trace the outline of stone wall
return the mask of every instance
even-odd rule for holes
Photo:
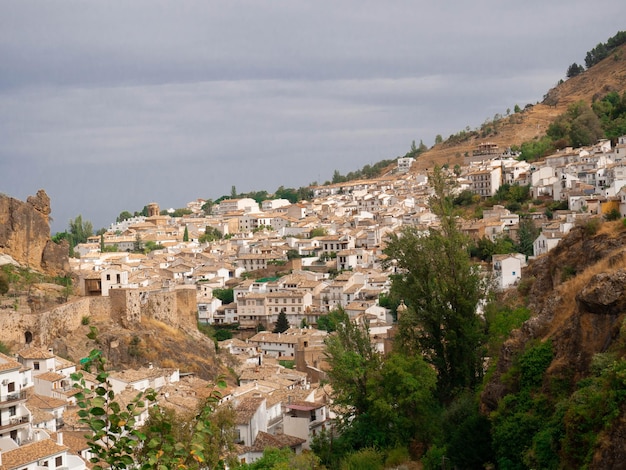
[[[140,322],[142,318],[149,318],[157,320],[177,328],[190,327],[195,328],[197,323],[197,307],[195,286],[182,286],[173,290],[164,290],[142,291],[135,289],[113,289],[109,291],[110,304],[110,314],[112,319],[127,328]]]
[[[42,345],[49,345],[57,338],[62,338],[73,333],[81,326],[83,317],[88,317],[90,310],[90,298],[84,297],[59,306],[40,315],[39,326],[39,339],[38,343]]]
[[[136,289],[111,289],[109,297],[83,297],[41,313],[21,313],[6,309],[0,310],[0,330],[2,334],[2,341],[8,344],[26,345],[27,336],[31,335],[33,344],[40,346],[50,345],[56,340],[72,335],[83,323],[83,316],[97,321],[110,319],[127,329],[132,330],[140,323],[142,318],[152,318],[176,328],[187,328],[196,329],[197,308],[195,287],[189,286],[169,291],[157,291],[141,292]]]

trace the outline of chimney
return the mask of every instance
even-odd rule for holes
[[[63,434],[62,432],[58,432],[57,435],[57,444],[61,446],[63,446]]]

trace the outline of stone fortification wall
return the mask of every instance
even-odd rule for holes
[[[184,286],[171,290],[158,290],[142,292],[136,289],[113,289],[108,292],[111,303],[110,310],[111,318],[127,328],[132,328],[132,325],[140,322],[142,318],[149,318],[157,320],[177,328],[188,327],[196,327],[197,310],[196,295],[196,290],[194,286]]]
[[[197,303],[195,287],[190,286],[170,291],[152,291],[143,293],[136,289],[112,289],[108,297],[82,297],[44,312],[23,314],[7,309],[0,311],[0,330],[2,334],[2,341],[8,344],[24,345],[30,341],[37,346],[48,346],[56,340],[73,334],[83,323],[83,318],[88,317],[94,320],[103,320],[110,319],[131,331],[144,318],[152,318],[177,328],[196,328]]]
[[[22,314],[8,310],[0,310],[0,331],[2,336],[1,340],[5,345],[18,344],[22,345],[26,343],[26,335],[29,331],[33,337],[37,335],[39,331],[39,323],[40,315],[34,314]]]
[[[57,338],[61,338],[70,335],[80,327],[83,317],[89,316],[90,306],[90,298],[80,298],[59,306],[40,315],[38,329],[39,334],[37,343],[41,345],[50,345]]]

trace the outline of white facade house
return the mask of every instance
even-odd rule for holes
[[[295,401],[290,403],[285,404],[286,413],[283,417],[283,429],[285,434],[298,437],[306,440],[302,447],[309,450],[312,438],[321,432],[330,429],[329,420],[329,411],[326,404],[304,401]]]
[[[246,213],[253,212],[259,212],[259,205],[254,199],[250,198],[242,198],[240,199],[228,199],[222,200],[219,204],[218,210],[219,214],[224,214],[230,212],[242,211]]]
[[[156,390],[167,384],[178,382],[180,380],[179,369],[166,369],[149,367],[136,370],[129,369],[121,371],[112,371],[109,376],[108,380],[114,393],[117,394],[128,388],[141,392],[145,391],[150,388]]]
[[[514,285],[521,279],[521,269],[526,265],[525,255],[518,253],[512,254],[499,254],[493,255],[492,261],[492,265],[495,281],[499,289],[505,289]]]
[[[415,158],[411,157],[401,157],[397,159],[397,168],[398,172],[403,173],[407,173],[410,169],[415,160]]]
[[[266,399],[262,397],[248,397],[238,401],[235,408],[235,413],[236,441],[246,446],[252,446],[259,432],[267,432],[267,418]]]
[[[533,253],[535,257],[539,256],[546,253],[558,245],[558,244],[565,234],[560,232],[542,232],[533,243]]]
[[[27,373],[19,362],[10,357],[0,353],[0,437],[7,437],[12,439],[18,443],[27,439],[29,434],[29,429],[31,418],[31,413],[25,405],[27,398],[26,392],[29,387],[29,381],[26,375]]]

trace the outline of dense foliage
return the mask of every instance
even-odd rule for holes
[[[382,175],[382,174],[390,165],[394,164],[394,160],[382,160],[372,165],[367,164],[360,170],[353,171],[344,176],[337,170],[335,170],[331,181],[328,181],[324,184],[333,184],[362,179],[374,178]]]
[[[437,168],[430,178],[434,193],[430,202],[431,210],[439,217],[440,227],[421,231],[413,227],[408,227],[390,237],[384,253],[397,265],[397,274],[392,275],[392,292],[398,298],[402,298],[409,309],[399,319],[399,346],[404,354],[420,354],[436,369],[438,376],[437,386],[442,403],[451,400],[458,391],[476,386],[481,381],[483,357],[481,345],[484,341],[483,325],[476,313],[477,306],[486,298],[488,285],[475,264],[471,262],[469,251],[469,239],[461,232],[454,210],[450,184],[443,170]]]
[[[607,57],[617,48],[626,42],[626,31],[620,31],[612,37],[608,39],[606,43],[600,43],[586,54],[585,61],[585,65],[589,68],[598,63]]]

